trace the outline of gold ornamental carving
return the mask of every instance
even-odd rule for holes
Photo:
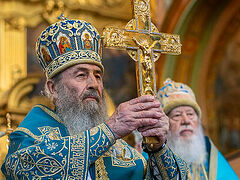
[[[159,32],[156,27],[151,21],[149,0],[133,0],[134,10],[134,19],[130,20],[127,24],[124,29],[113,27],[105,27],[103,31],[103,42],[104,46],[109,48],[126,49],[131,58],[136,61],[136,70],[137,84],[138,96],[145,95],[151,95],[156,96],[157,91],[156,86],[155,73],[154,62],[158,60],[161,54],[161,53],[168,54],[179,55],[181,52],[181,46],[180,39],[179,35],[160,33]],[[153,143],[157,143],[157,140],[153,137],[145,138],[145,143],[151,144]]]
[[[64,2],[61,0],[48,0],[46,1],[45,2],[44,7],[45,11],[43,11],[42,15],[45,20],[50,23],[54,22],[56,21],[56,17],[58,17],[60,13],[61,14],[64,10]]]

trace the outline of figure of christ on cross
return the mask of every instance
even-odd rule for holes
[[[143,66],[143,70],[145,70],[145,79],[144,77],[147,87],[145,90],[145,94],[149,94],[153,95],[154,93],[151,87],[150,88],[151,78],[151,74],[153,67],[152,63],[153,64],[154,63],[153,58],[154,54],[153,53],[153,49],[156,44],[159,43],[159,40],[155,40],[149,47],[149,44],[147,40],[142,40],[144,41],[140,42],[134,37],[132,39],[138,46],[141,51],[140,55],[141,57],[139,58],[143,61],[141,63]]]

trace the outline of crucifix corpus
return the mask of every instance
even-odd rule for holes
[[[105,27],[103,30],[103,43],[104,47],[111,48],[126,49],[131,58],[136,62],[136,72],[137,86],[138,96],[147,95],[152,95],[156,97],[157,89],[156,91],[156,86],[155,71],[154,62],[158,60],[161,54],[160,53],[177,55],[181,54],[181,45],[179,35],[160,33],[156,27],[151,21],[150,12],[150,4],[149,0],[133,0],[134,10],[134,19],[130,20],[127,24],[124,29],[113,27]],[[158,142],[156,137],[148,137],[144,139],[144,143],[153,144]]]

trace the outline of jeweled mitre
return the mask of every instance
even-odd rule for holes
[[[103,70],[102,59],[102,48],[100,36],[96,28],[89,23],[85,21],[81,20],[74,20],[66,19],[55,23],[47,27],[40,35],[37,41],[36,46],[36,51],[38,59],[47,77],[47,78],[51,78],[60,72],[73,65],[83,63],[94,64],[98,66]]]

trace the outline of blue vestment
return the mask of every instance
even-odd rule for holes
[[[202,180],[208,179],[211,180],[236,180],[240,179],[238,177],[232,168],[221,153],[218,150],[212,142],[208,137],[205,137],[205,142],[207,150],[207,157],[204,163],[197,167],[199,169],[194,168],[194,165],[190,165],[191,171],[194,177],[195,175],[196,177],[196,171],[198,171],[197,176]],[[204,172],[205,170],[205,174],[204,176]],[[205,177],[206,175],[207,177],[207,178]]]
[[[231,180],[239,180],[238,176],[236,174],[232,168],[221,153],[218,150],[212,142],[208,137],[205,137],[205,139],[208,155],[208,162],[205,162],[206,165],[207,163],[206,167],[208,167],[207,172],[208,170],[209,179],[226,180],[226,179]]]
[[[150,171],[147,162],[141,154],[131,147],[124,140],[115,140],[113,133],[104,122],[98,126],[74,136],[70,136],[69,132],[55,112],[42,105],[36,105],[28,114],[16,130],[10,136],[10,144],[9,151],[2,166],[2,171],[7,179],[86,179],[88,172],[92,179],[106,179],[117,180],[130,179],[134,180],[147,179],[152,179]],[[178,175],[182,179],[187,179],[188,168],[185,162],[172,153],[172,151],[166,146],[161,150],[153,154],[158,166],[159,171],[163,179],[176,179]]]

